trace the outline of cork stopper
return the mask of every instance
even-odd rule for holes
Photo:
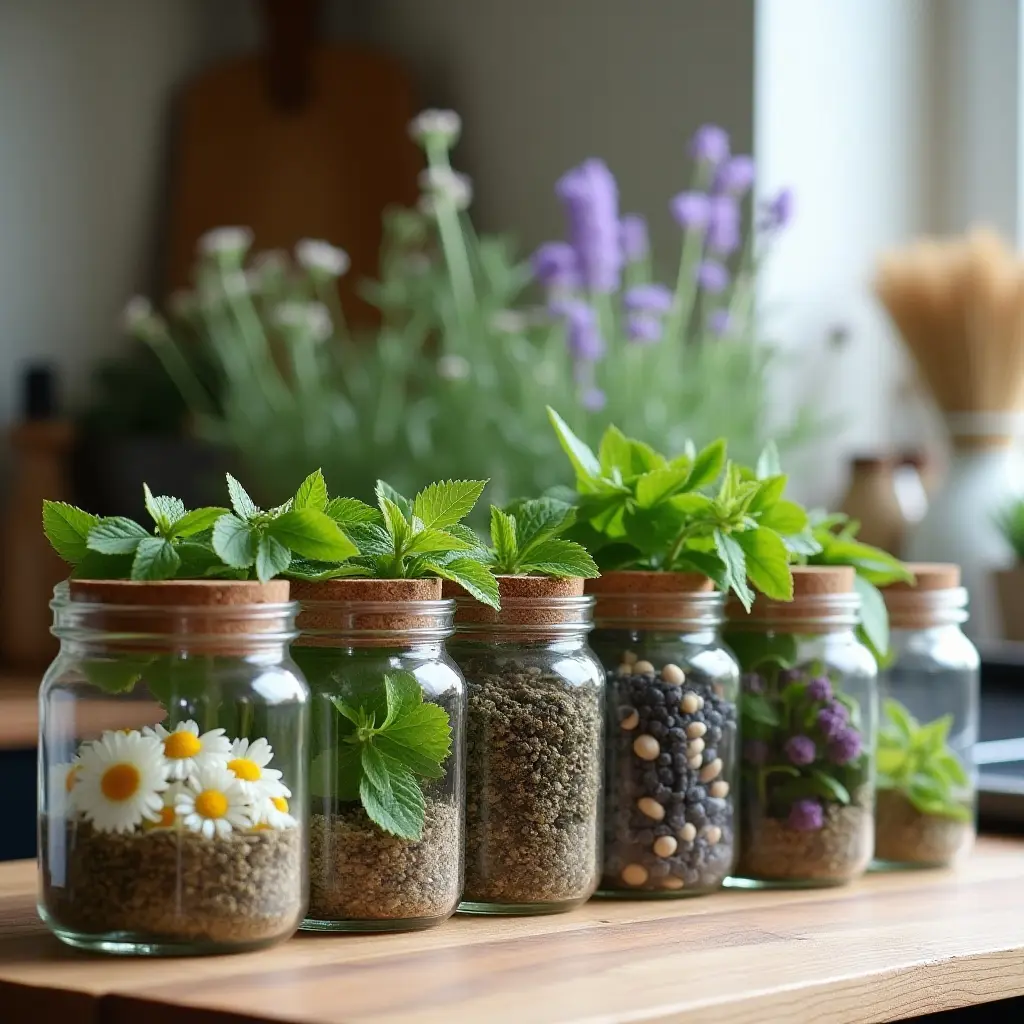
[[[292,581],[292,597],[301,603],[297,624],[302,635],[294,642],[300,646],[339,646],[338,634],[361,634],[406,632],[445,629],[450,633],[451,606],[439,606],[442,596],[442,580],[433,577],[413,579],[384,579],[348,578],[320,581]],[[365,637],[355,639],[360,646],[394,646],[394,637]]]
[[[905,563],[906,567],[914,576],[914,582],[910,583],[899,581],[888,584],[880,588],[885,594],[894,593],[917,593],[929,591],[947,590],[959,587],[961,582],[961,570],[959,565],[948,563]]]
[[[602,624],[614,622],[641,624],[655,622],[680,621],[693,618],[696,603],[707,604],[706,595],[717,594],[713,581],[703,574],[692,572],[625,571],[608,572],[599,578],[586,580],[585,591],[596,598],[595,619]]]
[[[456,627],[493,625],[502,629],[509,627],[536,627],[537,636],[547,635],[547,627],[554,627],[553,632],[559,632],[558,626],[589,625],[589,616],[584,614],[589,602],[584,602],[584,579],[575,577],[559,578],[536,576],[497,576],[501,611],[496,610],[474,599],[459,585],[446,581],[443,589],[444,595],[457,600]]]
[[[856,570],[851,566],[793,566],[792,570],[793,580],[793,599],[788,602],[769,599],[758,593],[748,614],[735,596],[729,597],[725,615],[732,625],[750,622],[789,624],[809,633],[830,631],[849,628],[849,618],[853,613],[851,598],[855,593]]]
[[[961,571],[958,565],[950,563],[910,563],[906,566],[914,576],[914,583],[896,581],[880,588],[888,610],[891,627],[905,629],[922,629],[945,624],[951,621],[962,621],[966,613],[960,614],[966,603],[966,593],[961,590]]]

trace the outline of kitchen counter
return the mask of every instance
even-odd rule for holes
[[[457,918],[430,932],[353,936],[298,935],[282,946],[263,952],[203,959],[128,960],[80,953],[62,946],[39,922],[34,909],[35,866],[25,861],[0,865],[0,1018],[7,1024],[43,1020],[69,1024],[239,1024],[244,1021],[314,1024],[608,1024],[615,1022],[755,1024],[814,1020],[817,1024],[893,1020],[1024,995],[1024,842],[986,837],[959,870],[876,874],[845,888],[792,891],[728,891],[701,899],[658,901],[593,901],[574,913],[538,918]]]

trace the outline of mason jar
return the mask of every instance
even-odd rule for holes
[[[320,582],[293,582],[293,593],[303,607],[298,622],[301,634],[292,650],[312,690],[310,753],[310,901],[303,929],[319,931],[385,931],[421,929],[440,924],[454,912],[460,897],[463,876],[465,687],[461,674],[443,646],[453,631],[454,601],[442,600],[440,579],[391,580],[343,579]]]
[[[498,613],[463,594],[457,598],[456,635],[448,646],[466,679],[468,694],[466,879],[460,911],[483,914],[540,914],[569,910],[587,900],[598,884],[604,680],[601,667],[587,644],[593,599],[583,596],[583,581],[532,577],[498,577],[502,610]]]
[[[748,884],[825,885],[844,883],[864,872],[873,851],[874,752],[877,724],[877,666],[869,650],[856,636],[859,604],[853,568],[845,566],[793,568],[794,596],[790,603],[757,597],[749,614],[733,599],[728,604],[725,638],[742,667],[741,844],[736,876]]]
[[[736,796],[738,665],[720,637],[725,600],[707,577],[692,573],[617,571],[587,582],[587,590],[596,597],[594,647],[607,673],[604,853],[600,895],[631,898],[695,896],[719,888],[733,867],[736,844]]]
[[[289,582],[195,581],[146,582],[73,580],[57,587],[52,605],[60,652],[44,677],[40,693],[39,784],[40,915],[53,932],[69,945],[113,953],[162,955],[234,952],[267,946],[293,934],[306,907],[306,737],[310,694],[288,653],[297,607],[289,601]]]
[[[967,618],[967,592],[960,584],[960,567],[948,564],[917,564],[908,566],[915,577],[915,584],[895,583],[882,589],[890,620],[892,661],[880,679],[882,701],[877,756],[877,788],[875,822],[875,858],[890,866],[937,866],[950,864],[973,847],[976,777],[973,749],[978,739],[980,669],[979,654],[960,628]]]

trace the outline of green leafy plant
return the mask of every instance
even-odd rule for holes
[[[949,818],[959,821],[970,821],[973,817],[972,809],[963,800],[970,781],[962,763],[946,742],[954,717],[946,715],[926,724],[920,724],[900,702],[890,698],[883,702],[883,724],[880,730],[876,757],[878,790],[898,790],[922,814]]]
[[[996,517],[997,525],[1012,548],[1018,561],[1024,562],[1024,499],[1017,499],[999,512]]]
[[[719,439],[698,452],[691,447],[671,460],[641,441],[626,437],[613,425],[605,431],[597,456],[553,409],[549,409],[550,419],[576,474],[576,491],[573,497],[578,521],[570,536],[591,551],[600,569],[644,569],[699,572],[709,576],[723,590],[732,590],[748,610],[753,600],[752,586],[774,600],[792,599],[791,557],[818,551],[803,507],[783,497],[787,478],[779,470],[777,452],[769,445],[753,470],[727,461],[726,441]]]
[[[583,546],[560,536],[575,523],[575,510],[571,505],[553,498],[543,498],[517,501],[504,510],[491,506],[491,548],[485,553],[493,572],[498,575],[540,575],[554,577],[597,577],[599,572],[593,558]]]
[[[400,671],[385,675],[380,685],[361,695],[347,700],[332,696],[329,701],[336,713],[326,728],[337,742],[319,753],[312,766],[313,783],[325,773],[337,780],[332,792],[339,801],[360,801],[369,818],[385,831],[412,841],[422,838],[425,806],[421,780],[443,778],[443,764],[452,749],[452,732],[448,714],[441,706],[423,701],[420,685],[412,674]]]

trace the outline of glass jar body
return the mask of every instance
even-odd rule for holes
[[[935,866],[949,864],[971,849],[975,836],[974,818],[976,789],[974,747],[978,737],[980,669],[978,653],[956,622],[924,628],[893,628],[891,638],[894,660],[880,677],[881,719],[877,757],[878,775],[876,806],[876,860],[894,866]]]
[[[740,854],[735,876],[750,883],[807,886],[842,884],[865,872],[873,851],[874,753],[878,715],[877,670],[874,658],[849,627],[816,632],[811,624],[775,624],[751,621],[727,624],[725,639],[735,652],[742,668],[741,727],[742,732]]]
[[[46,673],[40,692],[40,816],[39,820],[40,914],[57,936],[71,945],[113,953],[161,955],[233,952],[263,947],[290,937],[305,913],[307,886],[305,846],[307,687],[283,640],[233,638],[230,644],[180,638],[171,644],[78,628],[76,640],[63,639],[59,655]]]
[[[661,624],[654,628],[598,627],[591,640],[608,676],[605,785],[605,829],[601,895],[635,898],[699,895],[719,888],[734,866],[736,833],[734,802],[736,797],[738,665],[720,638],[717,627]]]
[[[295,645],[294,657],[307,676],[312,694],[312,723],[310,747],[310,907],[302,929],[319,931],[389,931],[427,928],[445,921],[456,909],[462,888],[464,827],[464,751],[465,689],[462,677],[439,640],[427,641],[397,634],[367,644],[358,634],[335,638],[330,646]],[[450,731],[450,749],[436,770],[421,765],[428,774],[402,775],[419,793],[411,798],[423,808],[413,819],[390,822],[390,830],[371,818],[364,806],[358,748],[351,743],[356,727],[341,709],[376,708],[376,724],[380,726],[389,712],[387,688],[406,688],[406,700],[440,709]],[[389,754],[405,755],[391,747],[381,747]]]
[[[460,911],[487,914],[533,914],[565,911],[587,900],[596,888],[599,870],[604,673],[585,641],[585,630],[553,639],[530,639],[528,633],[505,630],[498,639],[460,632],[448,645],[466,680],[468,695],[466,880]]]

